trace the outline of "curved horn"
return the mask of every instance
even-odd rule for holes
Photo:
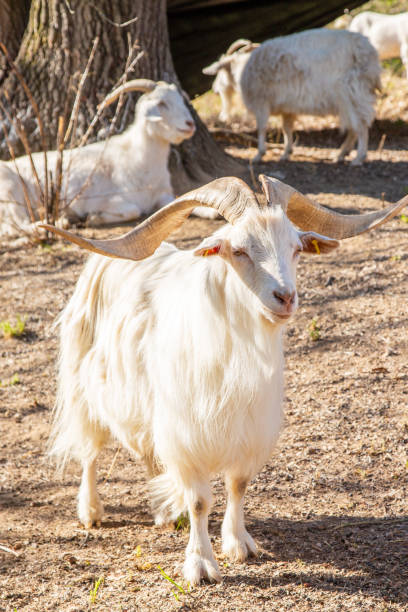
[[[408,195],[394,204],[381,210],[355,215],[337,213],[311,200],[293,188],[273,178],[261,175],[262,186],[269,204],[275,201],[282,206],[291,221],[303,231],[314,231],[335,239],[343,239],[355,236],[378,227],[398,214],[408,203]]]
[[[260,46],[260,43],[252,43],[252,42],[247,45],[239,49],[239,53],[241,54],[247,53],[251,51],[252,53],[252,51]]]
[[[151,92],[156,86],[156,82],[152,80],[148,79],[134,79],[124,84],[117,88],[110,94],[104,99],[100,106],[105,107],[113,103],[121,94],[126,93],[133,91]]]
[[[250,40],[246,39],[239,39],[235,41],[228,47],[228,48],[225,53],[226,55],[230,55],[232,54],[240,48],[249,45],[253,44]]]
[[[106,240],[92,240],[86,239],[56,227],[44,224],[40,226],[88,250],[111,257],[135,260],[143,259],[153,254],[163,240],[183,223],[196,206],[205,206],[214,208],[228,221],[232,224],[249,208],[260,208],[255,195],[248,185],[236,177],[224,177],[213,181],[180,197],[161,209],[129,232],[118,238]]]

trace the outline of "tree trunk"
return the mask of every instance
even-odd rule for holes
[[[55,148],[59,116],[66,115],[72,106],[79,78],[85,68],[94,39],[98,37],[99,41],[89,75],[83,90],[78,121],[77,136],[82,135],[94,116],[98,104],[117,82],[124,72],[129,50],[129,41],[137,41],[144,54],[136,64],[130,78],[142,77],[179,83],[173,65],[168,39],[166,9],[166,0],[95,0],[94,4],[85,0],[72,0],[65,2],[58,0],[32,0],[28,24],[15,63],[27,83],[40,110],[46,133],[46,148]],[[176,193],[228,172],[242,171],[242,166],[224,154],[196,115],[197,131],[193,139],[175,148],[170,164]],[[10,101],[10,107],[23,123],[34,151],[40,147],[36,121],[32,109],[28,109],[27,98],[15,74],[11,73],[4,86]],[[124,116],[127,107],[125,103],[117,124],[125,126],[133,120],[133,113]],[[136,94],[132,94],[133,100],[137,98]]]
[[[0,0],[0,40],[6,47],[11,57],[14,59],[18,53],[20,45],[28,20],[30,5],[30,0]],[[0,83],[2,83],[7,74],[7,63],[4,57],[0,57]]]

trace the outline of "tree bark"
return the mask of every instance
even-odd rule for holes
[[[14,59],[18,52],[20,45],[28,20],[30,5],[31,0],[0,0],[0,40],[6,47],[11,57]],[[0,84],[7,74],[7,64],[4,57],[0,57]]]
[[[118,81],[124,71],[129,49],[129,41],[137,41],[144,54],[136,64],[130,78],[144,77],[179,84],[173,65],[168,38],[166,8],[166,0],[95,0],[92,4],[87,0],[72,0],[65,2],[58,0],[32,0],[28,24],[15,63],[27,83],[40,110],[46,133],[46,148],[55,148],[59,116],[66,115],[72,106],[79,78],[85,68],[94,39],[98,37],[99,41],[89,75],[84,86],[78,118],[77,136],[82,135],[94,116],[98,104]],[[176,194],[220,175],[242,170],[242,166],[226,155],[214,141],[196,114],[197,131],[193,139],[175,148],[170,165]],[[40,146],[37,127],[32,109],[27,109],[27,98],[15,74],[11,73],[4,85],[13,114],[18,116],[29,136],[30,144],[36,151]],[[124,106],[116,124],[124,127],[133,120],[133,112],[124,117],[127,105]],[[132,97],[135,102],[138,96],[132,93]]]

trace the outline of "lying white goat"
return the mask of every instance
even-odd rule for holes
[[[63,175],[61,208],[65,208],[64,213],[69,220],[86,220],[89,225],[129,221],[151,212],[169,203],[174,197],[167,164],[171,143],[178,144],[194,134],[195,126],[193,119],[175,85],[146,79],[138,79],[129,82],[115,90],[104,103],[109,105],[123,93],[136,90],[145,92],[137,102],[135,120],[123,133],[102,141],[63,152]],[[30,221],[27,209],[23,181],[37,217],[35,203],[38,199],[38,190],[28,155],[9,162],[0,162],[0,234],[20,234],[21,228],[30,229]],[[32,158],[44,190],[44,153],[34,153]],[[55,175],[58,156],[58,151],[49,151],[47,155],[48,171]]]
[[[238,83],[244,67],[249,58],[251,51],[260,45],[251,42],[246,39],[239,39],[230,45],[226,52],[222,55],[220,59],[202,70],[203,73],[209,75],[216,75],[212,85],[213,91],[220,95],[222,108],[219,117],[221,121],[227,122],[231,120],[233,112],[233,95],[239,91]],[[223,67],[219,68],[219,62],[228,57],[234,56],[234,62],[228,63]]]
[[[405,67],[408,77],[408,12],[391,15],[382,14],[370,11],[365,11],[353,18],[348,28],[348,31],[357,32],[366,36],[377,51],[380,59],[382,60],[400,57]]]
[[[296,267],[300,253],[330,252],[339,242],[309,230],[315,229],[343,239],[379,225],[402,209],[404,202],[385,210],[364,215],[340,215],[317,205],[290,187],[267,177],[262,178],[269,205],[261,205],[250,188],[238,178],[220,178],[175,200],[121,238],[89,241],[52,226],[43,226],[95,253],[88,261],[70,301],[60,317],[61,346],[58,395],[53,434],[53,452],[63,460],[73,456],[82,462],[83,473],[78,502],[79,518],[87,528],[102,520],[103,510],[96,488],[96,459],[111,435],[146,463],[151,480],[156,522],[161,524],[175,518],[187,505],[191,527],[183,574],[192,585],[203,579],[221,579],[208,536],[207,520],[211,505],[210,475],[221,472],[225,477],[228,499],[222,530],[222,550],[234,560],[242,560],[256,551],[255,543],[244,527],[243,498],[248,483],[268,459],[281,429],[284,361],[282,345],[283,325],[297,308]],[[211,206],[230,222],[193,250],[182,251],[162,241],[185,220],[195,206]],[[309,231],[297,231],[288,218]]]
[[[365,37],[354,33],[324,29],[316,29],[268,40],[246,56],[238,52],[229,56],[223,55],[221,59],[205,69],[206,74],[215,74],[228,69],[248,110],[256,116],[258,135],[258,153],[254,161],[260,161],[265,151],[265,138],[269,114],[282,114],[285,150],[281,159],[288,159],[293,147],[293,124],[297,114],[325,115],[332,114],[339,116],[341,128],[347,130],[347,135],[338,155],[338,160],[342,160],[352,149],[358,138],[357,157],[353,160],[352,165],[359,165],[365,160],[368,143],[368,129],[374,118],[375,90],[380,88],[380,68],[376,51]]]

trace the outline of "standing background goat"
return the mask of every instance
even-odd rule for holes
[[[247,54],[236,53],[222,56],[219,61],[204,69],[206,74],[216,74],[221,70],[228,71],[248,110],[256,116],[258,135],[258,152],[254,161],[260,161],[265,151],[265,139],[269,114],[281,114],[285,148],[281,159],[287,159],[293,148],[293,125],[297,114],[308,114],[320,116],[331,114],[339,116],[341,129],[348,131],[338,156],[339,162],[351,151],[358,139],[357,157],[351,163],[359,166],[366,157],[368,142],[368,129],[375,116],[375,90],[380,88],[380,68],[376,51],[367,39],[359,34],[325,29],[315,29],[266,41]]]
[[[65,206],[64,217],[68,220],[87,220],[88,225],[98,225],[106,223],[118,223],[136,219],[169,203],[174,197],[167,163],[171,144],[178,144],[194,134],[195,126],[192,117],[175,85],[146,79],[136,79],[118,88],[105,100],[104,104],[110,104],[122,94],[132,91],[145,91],[136,104],[135,120],[123,133],[102,141],[63,152],[63,176],[61,209]],[[14,161],[0,162],[0,187],[1,191],[0,214],[0,234],[20,234],[22,228],[29,229],[30,223],[24,192],[24,184],[34,210],[39,195],[29,156],[23,156]],[[44,153],[36,153],[31,156],[44,190]],[[48,171],[54,173],[59,155],[58,151],[48,151],[47,156]]]
[[[64,461],[72,455],[82,462],[83,472],[78,501],[78,515],[87,528],[101,521],[103,510],[96,488],[96,458],[111,435],[133,453],[145,460],[150,477],[155,518],[158,525],[169,521],[187,506],[191,525],[183,575],[193,585],[202,579],[219,580],[220,575],[210,544],[207,521],[211,505],[210,476],[223,472],[229,498],[222,527],[222,551],[234,560],[243,560],[257,548],[244,526],[243,497],[248,483],[269,458],[282,424],[283,375],[284,362],[282,343],[283,325],[297,309],[296,268],[300,252],[315,253],[330,251],[338,245],[337,240],[308,230],[325,232],[340,239],[374,228],[398,212],[407,200],[380,212],[354,216],[340,215],[318,205],[288,186],[267,177],[261,177],[268,204],[261,206],[252,190],[238,178],[222,178],[178,198],[121,238],[110,240],[86,240],[59,228],[45,227],[95,253],[89,260],[60,319],[61,347],[58,396],[54,422],[52,452]],[[182,251],[161,241],[182,224],[196,206],[214,207],[229,223],[192,250]],[[288,218],[306,231],[296,230]]]
[[[393,58],[400,57],[405,67],[407,76],[408,76],[408,12],[392,15],[382,14],[370,11],[366,11],[359,14],[352,19],[348,27],[348,31],[357,32],[367,37],[378,53],[380,60],[384,60]]]

